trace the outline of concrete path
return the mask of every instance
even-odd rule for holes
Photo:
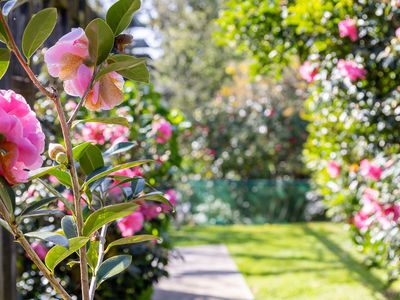
[[[206,246],[182,247],[177,249],[181,258],[173,258],[168,268],[171,277],[162,280],[155,289],[153,300],[254,300],[254,299],[243,277],[238,271],[236,266],[229,254],[227,248],[223,245],[210,245]]]

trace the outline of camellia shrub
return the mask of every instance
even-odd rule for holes
[[[146,159],[149,152],[133,151],[137,145],[131,141],[130,124],[139,121],[130,119],[128,114],[111,112],[131,96],[124,93],[125,79],[147,83],[149,78],[145,60],[124,54],[115,42],[123,31],[130,23],[133,15],[140,7],[140,0],[130,1],[120,0],[111,6],[104,20],[99,18],[92,21],[84,28],[74,28],[45,52],[44,61],[49,74],[63,84],[64,91],[72,101],[62,102],[60,91],[37,77],[30,67],[31,58],[51,34],[57,21],[57,9],[47,8],[36,13],[27,24],[19,49],[8,25],[7,17],[16,1],[6,2],[0,15],[0,39],[7,47],[0,50],[2,59],[1,76],[6,72],[11,54],[15,57],[51,109],[33,111],[22,96],[11,90],[1,90],[0,98],[0,225],[10,232],[34,264],[22,275],[28,285],[32,282],[30,269],[40,273],[48,295],[53,298],[71,299],[80,293],[83,300],[94,299],[96,290],[103,289],[106,281],[131,267],[132,255],[143,255],[143,251],[132,250],[131,245],[143,242],[149,242],[147,249],[155,248],[162,239],[159,223],[173,210],[174,193],[170,190],[166,195],[155,190],[157,165],[163,164],[154,160],[155,151]],[[172,125],[163,115],[150,115],[148,137],[153,139],[154,148],[167,144],[174,135]],[[49,127],[40,125],[39,117],[48,122],[53,118],[52,129],[55,124],[59,125],[56,133],[51,136]],[[47,147],[48,157],[44,166],[42,155]],[[145,273],[136,272],[141,280],[148,280]],[[169,187],[164,181],[159,187],[165,192]],[[153,173],[148,182],[144,178],[148,170]],[[84,106],[87,111],[97,112],[89,116],[82,112]],[[132,289],[125,294],[134,295],[139,289]],[[128,84],[131,90],[136,89],[136,85]],[[134,128],[142,128],[142,124],[135,124]],[[64,281],[57,278],[59,274],[63,276]],[[111,298],[104,293],[102,299]],[[61,215],[60,223],[54,220]],[[121,293],[120,283],[116,292]],[[55,110],[56,118],[50,116]],[[146,144],[142,138],[141,147]],[[34,183],[25,191],[30,182]]]
[[[124,117],[132,124],[129,128],[123,125],[94,122],[76,123],[76,133],[72,141],[78,144],[88,140],[102,151],[117,145],[125,145],[132,147],[109,158],[116,163],[123,160],[132,160],[145,156],[153,159],[156,163],[150,165],[117,171],[115,175],[131,177],[146,177],[148,182],[154,182],[157,189],[164,191],[166,196],[171,203],[177,203],[178,195],[173,186],[175,172],[180,166],[180,156],[176,141],[181,131],[182,116],[178,110],[169,110],[162,100],[159,93],[155,92],[151,85],[139,85],[127,80],[124,87],[124,93],[127,100],[117,108],[106,112],[111,117]],[[109,282],[113,287],[112,291],[105,285],[98,290],[96,298],[101,299],[115,299],[115,297],[134,297],[138,299],[150,299],[153,284],[162,277],[167,275],[166,268],[168,261],[168,255],[172,245],[168,234],[168,230],[171,219],[170,208],[148,201],[135,213],[117,222],[117,226],[108,227],[107,241],[111,242],[122,237],[128,237],[139,234],[152,234],[161,237],[164,243],[144,243],[120,246],[119,250],[132,255],[132,262],[127,271],[115,278],[111,278]],[[21,253],[19,264],[19,276],[18,281],[19,293],[26,299],[35,299],[47,294],[48,287],[42,285],[40,276],[35,270],[35,265],[28,269],[29,259]],[[21,227],[28,231],[35,227],[42,226],[59,226],[63,216],[54,215],[51,220],[47,219],[26,218]],[[77,265],[61,268],[60,278],[67,283],[69,290],[78,291],[80,286],[76,284]],[[32,183],[21,199],[22,205],[27,198],[31,202],[43,197],[44,186],[40,183]],[[54,123],[54,112],[49,113],[49,107],[46,99],[39,99],[35,104],[36,111],[41,114],[47,112],[47,117],[41,123]],[[110,197],[118,201],[123,197],[123,192],[129,190],[129,184],[123,183],[111,190]],[[81,111],[78,115],[80,119],[93,120],[95,121],[104,116],[102,112]],[[72,194],[51,175],[50,181],[56,185],[56,189],[68,199],[72,198]],[[56,130],[47,133],[48,140],[59,141],[63,138]],[[38,243],[34,245],[45,255],[49,251],[48,243]],[[72,111],[77,104],[71,100],[64,99],[67,110]],[[56,207],[65,213],[69,214],[62,202],[55,202]],[[159,119],[164,124],[163,129],[159,126]],[[52,196],[47,192],[46,197]]]
[[[298,75],[308,83],[310,96],[306,103],[309,137],[304,150],[305,161],[312,173],[312,178],[316,191],[323,196],[330,215],[348,222],[354,235],[354,240],[362,251],[368,255],[368,261],[373,265],[382,265],[389,269],[391,279],[397,277],[400,267],[398,258],[400,253],[398,234],[400,193],[398,184],[400,173],[398,161],[400,122],[400,92],[399,87],[400,57],[400,1],[286,1],[233,1],[226,3],[231,10],[226,10],[219,21],[223,32],[228,35],[218,37],[223,41],[239,44],[241,50],[249,54],[255,59],[257,72],[281,71],[287,63],[294,64],[299,60],[301,65],[298,69]]]

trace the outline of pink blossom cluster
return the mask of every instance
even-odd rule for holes
[[[96,144],[104,145],[107,141],[112,144],[115,143],[128,141],[129,130],[127,127],[120,125],[108,125],[100,123],[92,122],[87,122],[83,127],[81,131],[81,136],[78,136],[78,138],[82,138],[85,141],[90,141]]]
[[[352,82],[356,81],[359,79],[363,80],[365,79],[366,71],[363,67],[359,66],[355,61],[350,60],[346,60],[340,59],[338,62],[337,67],[341,75],[341,76],[349,78]]]
[[[89,41],[83,28],[74,28],[71,32],[59,39],[57,43],[46,51],[45,56],[45,61],[50,75],[61,79],[64,83],[64,88],[67,94],[77,97],[83,97],[91,82],[94,71],[94,67],[89,54]],[[100,77],[87,94],[84,105],[91,110],[108,110],[120,104],[124,99],[122,90],[124,83],[123,77],[115,72],[110,72]]]
[[[396,204],[392,205],[384,205],[378,202],[379,192],[371,188],[367,188],[364,192],[362,198],[362,208],[357,213],[354,217],[354,223],[356,227],[363,231],[368,230],[371,225],[376,221],[381,225],[383,229],[390,229],[392,222],[397,222],[400,216],[400,205]]]
[[[327,171],[331,178],[336,178],[340,176],[340,172],[341,170],[340,166],[337,162],[333,161],[329,161],[327,167]]]
[[[315,78],[318,74],[318,67],[314,64],[309,61],[305,61],[301,66],[299,70],[300,75],[302,79],[306,80],[308,83],[312,83],[315,79]]]
[[[49,251],[47,247],[45,246],[40,242],[33,242],[31,245],[32,248],[36,253],[41,260],[44,260],[48,252]]]
[[[125,237],[131,236],[140,231],[143,227],[145,221],[150,221],[158,217],[162,212],[167,213],[171,211],[170,207],[164,204],[159,205],[155,203],[149,202],[144,202],[140,205],[139,209],[130,215],[118,221],[117,226],[120,231],[122,236]],[[166,198],[175,206],[177,202],[177,195],[176,191],[172,189],[168,189],[165,193]]]
[[[41,167],[43,161],[41,155],[44,150],[44,135],[40,124],[35,114],[30,108],[25,99],[20,95],[11,90],[0,90],[0,175],[4,177],[10,184],[14,184],[27,181],[28,177],[28,170],[33,170]]]
[[[340,38],[341,37],[349,37],[351,41],[355,42],[358,38],[358,33],[356,21],[352,19],[348,18],[347,18],[344,20],[340,21],[338,25]]]
[[[360,173],[367,178],[377,181],[381,179],[381,176],[383,171],[381,167],[373,163],[368,160],[365,159],[360,162]]]
[[[156,135],[156,142],[160,144],[165,144],[172,136],[172,126],[166,119],[162,118],[159,119],[154,121],[152,125],[152,133]]]

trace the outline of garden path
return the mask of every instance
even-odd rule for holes
[[[171,277],[161,280],[155,289],[153,300],[253,300],[254,298],[243,277],[238,270],[227,249],[224,245],[208,245],[204,246],[181,247],[177,248],[177,253],[170,263],[168,269]]]

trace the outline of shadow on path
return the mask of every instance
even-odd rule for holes
[[[399,299],[400,293],[389,289],[387,284],[368,270],[368,268],[356,260],[346,251],[336,243],[330,239],[325,235],[321,232],[316,231],[306,224],[304,224],[303,229],[305,233],[316,238],[320,242],[335,255],[351,274],[366,287],[376,293],[379,293],[387,299],[393,300],[394,299]]]
[[[226,298],[213,296],[205,295],[201,295],[190,293],[171,291],[159,289],[155,291],[155,296],[157,299],[170,300],[232,300],[232,298]],[[235,298],[234,300],[247,300],[245,299]]]

